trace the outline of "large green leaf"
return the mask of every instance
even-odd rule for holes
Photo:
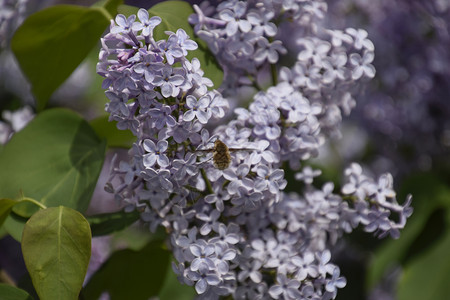
[[[92,276],[82,293],[85,300],[98,299],[101,294],[105,292],[109,293],[111,300],[131,299],[135,300],[148,299],[153,296],[157,296],[163,285],[165,277],[169,264],[170,252],[161,248],[161,240],[151,242],[145,247],[139,251],[127,249],[113,253],[106,263]]]
[[[450,292],[449,277],[450,279],[450,258],[449,254],[450,244],[450,232],[448,229],[445,237],[427,251],[423,253],[409,265],[404,268],[404,272],[399,283],[397,299],[402,300],[425,300],[448,299]]]
[[[48,207],[62,205],[70,207],[83,212],[88,206],[100,172],[102,167],[105,153],[105,143],[100,140],[86,121],[74,112],[63,109],[51,109],[40,114],[21,131],[16,133],[0,154],[0,197],[13,199],[22,194],[27,197],[35,199]],[[28,217],[37,210],[35,205],[18,203],[14,206],[13,211],[24,217]]]
[[[134,141],[136,141],[136,137],[128,130],[120,130],[116,127],[117,121],[109,121],[107,115],[96,118],[89,123],[95,131],[99,137],[106,139],[108,147],[131,148]]]
[[[102,34],[107,27],[111,16],[106,9],[95,7],[91,8],[72,5],[56,5],[40,11],[28,17],[18,29],[12,39],[11,46],[22,70],[32,85],[32,91],[37,100],[37,107],[38,111],[43,109],[54,91],[64,82],[88,54],[91,49],[97,44]]]
[[[130,226],[120,231],[115,232],[112,236],[112,244],[118,246],[122,245],[126,245],[126,248],[131,250],[138,251],[142,250],[149,243],[155,240],[161,240],[165,238],[167,234],[165,232],[162,228],[158,228],[156,232],[150,234],[147,226],[142,226],[138,225],[136,226]]]
[[[35,300],[39,299],[39,297],[33,285],[32,280],[29,273],[27,271],[25,274],[20,277],[17,283],[17,287],[22,289],[25,291]]]
[[[373,257],[368,269],[367,280],[367,287],[370,291],[379,281],[379,280],[394,268],[398,266],[401,262],[406,257],[409,250],[414,241],[419,235],[425,225],[427,220],[431,213],[431,210],[423,210],[414,212],[415,215],[408,221],[406,228],[402,231],[401,236],[398,240],[388,240],[380,247]]]
[[[189,36],[199,45],[198,49],[194,51],[189,51],[188,58],[190,59],[197,57],[200,61],[202,70],[205,72],[204,76],[209,78],[213,81],[215,89],[221,85],[223,77],[223,72],[212,54],[209,50],[207,45],[204,41],[197,37],[196,37],[192,27],[188,21],[188,17],[195,12],[192,7],[188,2],[182,1],[164,1],[155,5],[148,10],[150,15],[161,17],[162,23],[156,27],[154,32],[155,40],[166,39],[168,38],[164,31],[170,31],[175,32],[180,28],[184,29]],[[137,13],[138,8],[129,6],[123,5],[118,8],[118,12],[128,15]]]
[[[390,268],[395,267],[400,264],[406,264],[428,248],[433,246],[445,237],[445,217],[441,215],[450,209],[450,190],[448,186],[440,177],[433,174],[418,174],[407,179],[404,183],[399,194],[403,195],[410,192],[413,196],[413,200],[412,204],[414,211],[405,228],[402,232],[400,239],[387,241],[375,254],[368,270],[367,279],[367,285],[370,290]]]
[[[21,242],[22,235],[23,229],[28,219],[26,218],[21,217],[14,213],[10,213],[6,219],[3,225],[3,227],[7,232],[7,233],[13,237],[16,241]]]
[[[0,283],[0,299],[5,300],[33,300],[33,299],[27,292],[23,290],[6,284]]]
[[[191,286],[186,285],[179,282],[176,275],[173,270],[171,266],[168,266],[166,277],[164,281],[164,284],[158,296],[159,300],[190,300],[194,299],[197,295],[194,288]]]
[[[52,299],[77,299],[82,286],[89,262],[91,251],[91,233],[89,224],[85,218],[77,211],[67,207],[60,206],[45,209],[38,212],[31,217],[25,226],[21,243],[24,260],[33,282],[33,284],[41,300]]]
[[[87,218],[90,224],[91,230],[93,236],[98,236],[110,234],[117,231],[124,229],[132,224],[138,220],[139,220],[140,214],[138,211],[135,211],[128,213],[124,211],[119,211],[121,212],[108,213],[91,216]]]
[[[116,15],[118,6],[123,4],[124,0],[100,0],[92,5],[92,7],[101,7],[105,8],[108,13],[112,16]]]
[[[13,206],[18,202],[10,199],[0,199],[0,227],[1,227],[11,211]]]
[[[8,233],[4,227],[0,226],[0,239],[1,239],[7,235]]]

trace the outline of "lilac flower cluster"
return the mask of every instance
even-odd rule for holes
[[[374,76],[374,70],[370,63],[373,58],[373,46],[363,32],[351,29],[340,33],[340,42],[333,41],[334,34],[327,35],[329,42],[311,37],[303,39],[304,48],[297,56],[297,64],[291,69],[284,68],[280,74],[280,82],[267,90],[258,92],[247,109],[235,109],[236,118],[210,131],[210,126],[223,119],[229,104],[218,91],[210,90],[212,82],[206,78],[197,59],[188,60],[185,55],[198,47],[182,29],[168,33],[167,40],[154,40],[153,31],[162,20],[158,17],[150,17],[145,9],[139,9],[138,17],[118,15],[103,39],[97,71],[106,78],[103,83],[109,102],[105,107],[119,129],[130,130],[137,138],[129,152],[130,160],[113,168],[107,189],[119,200],[127,203],[127,210],[141,210],[141,218],[153,230],[160,225],[166,227],[176,262],[172,265],[181,282],[194,286],[201,299],[215,299],[229,295],[237,299],[333,299],[347,281],[340,274],[339,267],[331,262],[331,248],[343,233],[348,233],[361,223],[368,232],[396,237],[411,213],[410,200],[402,207],[396,202],[390,175],[384,175],[377,181],[365,176],[357,164],[347,170],[342,195],[333,194],[334,184],[328,183],[318,190],[312,184],[318,172],[304,167],[297,177],[306,184],[297,193],[289,194],[283,192],[287,184],[282,167],[288,161],[293,169],[301,169],[300,162],[315,156],[325,137],[337,127],[341,110],[352,109],[351,90],[359,79]],[[205,13],[196,6],[197,34],[208,38],[213,51],[223,64],[228,58],[229,73],[252,75],[252,70],[278,62],[278,56],[268,48],[283,49],[281,42],[267,44],[277,31],[271,15],[287,17],[312,30],[316,27],[308,23],[323,10],[321,1],[286,1],[272,8],[269,1],[259,2],[224,1],[217,7],[218,15]],[[252,46],[259,45],[250,58],[243,44],[235,57],[226,57],[232,43],[247,42],[241,34],[259,37]],[[317,79],[307,78],[308,69],[320,66]],[[217,37],[217,44],[229,39],[215,51],[211,41]],[[398,223],[389,218],[392,212],[400,216]]]
[[[125,174],[123,184],[116,189],[117,195],[121,193],[126,201],[134,199],[137,204],[151,198],[153,207],[158,211],[166,205],[167,197],[176,189],[186,186],[196,189],[196,185],[190,186],[192,180],[196,181],[199,174],[195,151],[202,142],[205,146],[209,141],[203,140],[200,131],[209,120],[223,117],[228,105],[217,91],[208,91],[208,87],[212,86],[212,82],[203,76],[199,61],[195,58],[190,61],[186,58],[188,51],[197,49],[197,44],[189,38],[184,30],[180,29],[175,33],[167,32],[169,36],[167,40],[154,41],[153,30],[162,20],[158,17],[149,17],[147,10],[141,9],[138,13],[138,23],[134,14],[128,18],[122,15],[116,16],[116,22],[112,21],[110,31],[102,40],[102,49],[100,53],[100,61],[97,65],[97,72],[106,78],[103,83],[103,87],[108,89],[106,95],[110,101],[106,107],[111,119],[117,121],[118,128],[123,130],[128,129],[138,138],[130,152],[132,159],[130,163],[121,163],[118,172]],[[146,190],[137,193],[142,187]]]
[[[200,6],[194,5],[196,13],[190,17],[190,22],[195,24],[195,31],[197,35],[208,43],[209,47],[223,68],[225,75],[225,84],[227,88],[234,89],[245,82],[249,84],[256,83],[258,73],[267,63],[274,64],[278,62],[280,54],[286,54],[287,50],[280,41],[274,39],[277,33],[277,26],[273,23],[276,17],[270,1],[266,1],[265,6],[258,8],[254,7],[254,1],[224,1],[216,7],[211,7],[206,1]]]
[[[283,108],[290,116],[285,122],[294,123],[308,115],[316,120],[316,127],[321,127],[321,132],[336,136],[341,135],[338,129],[343,115],[348,115],[355,105],[353,94],[357,91],[359,82],[375,77],[375,69],[372,64],[374,57],[374,45],[367,37],[367,32],[361,29],[348,28],[344,30],[334,30],[323,27],[323,20],[327,7],[324,1],[224,1],[215,8],[202,5],[203,9],[195,5],[196,15],[191,16],[190,20],[195,26],[195,31],[198,36],[205,40],[225,71],[225,90],[229,96],[239,87],[250,85],[258,88],[258,80],[270,69],[274,80],[278,75],[280,85],[267,91],[271,97],[282,92],[288,101],[284,100]],[[299,49],[294,66],[277,68],[280,56],[287,53],[287,48],[292,48],[292,43],[296,44],[295,49]]]
[[[369,131],[376,141],[373,145],[382,154],[385,168],[393,171],[400,175],[410,174],[414,169],[427,170],[440,161],[448,161],[450,150],[450,106],[448,102],[450,91],[450,55],[447,50],[450,46],[450,6],[448,1],[433,0],[423,1],[395,0],[369,1],[351,0],[337,1],[329,0],[330,8],[336,17],[326,19],[334,26],[365,26],[375,44],[379,45],[376,49],[377,58],[374,63],[378,71],[377,79],[372,81],[366,91],[364,104],[357,107],[355,118],[358,125]]]

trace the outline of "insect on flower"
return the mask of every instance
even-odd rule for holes
[[[212,152],[213,154],[212,158],[215,167],[220,170],[224,170],[224,169],[228,168],[231,162],[231,157],[230,152],[241,151],[252,151],[256,149],[240,148],[229,148],[225,143],[218,139],[214,142],[214,146],[212,149],[208,149],[196,150],[196,152]]]

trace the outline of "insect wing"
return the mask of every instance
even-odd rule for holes
[[[257,151],[257,149],[245,148],[228,148],[230,152],[245,151]]]
[[[214,148],[210,149],[198,149],[193,152],[196,153],[200,153],[198,152],[203,153],[210,153],[214,151]]]
[[[195,152],[199,152],[208,153],[213,152],[213,157],[212,157],[214,165],[217,169],[222,170],[228,168],[231,162],[231,157],[230,152],[245,151],[254,151],[257,149],[241,148],[229,148],[226,144],[219,140],[215,140],[214,147],[210,149],[199,149],[195,150]]]

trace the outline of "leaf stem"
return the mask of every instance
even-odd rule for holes
[[[19,200],[21,201],[25,201],[30,202],[38,206],[42,209],[47,209],[47,206],[34,199],[26,197],[23,197]]]

